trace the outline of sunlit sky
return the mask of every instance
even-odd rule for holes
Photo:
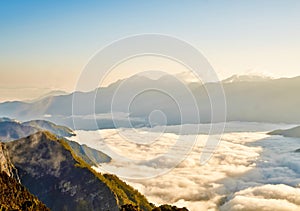
[[[160,33],[170,35],[186,41],[201,51],[217,72],[221,80],[234,74],[259,73],[270,75],[276,77],[289,77],[300,75],[300,0],[259,0],[213,1],[207,0],[183,1],[179,0],[166,1],[7,1],[2,0],[0,4],[0,100],[25,99],[34,97],[52,90],[64,90],[69,92],[73,90],[82,69],[96,51],[115,40],[132,35],[144,33]]]

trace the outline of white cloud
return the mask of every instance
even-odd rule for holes
[[[300,210],[300,189],[281,184],[277,185],[266,185],[255,187],[248,188],[244,190],[238,192],[233,195],[230,200],[220,207],[220,211],[232,210],[230,211],[247,210],[254,210],[252,211],[261,210],[268,210],[272,211],[274,210],[283,211]]]
[[[275,125],[252,123],[229,123],[227,131],[224,135],[218,148],[209,162],[204,165],[199,165],[199,159],[208,135],[198,135],[198,142],[185,160],[165,174],[153,178],[136,180],[124,179],[130,184],[146,195],[149,201],[159,204],[169,203],[179,206],[187,206],[191,211],[206,210],[218,210],[221,205],[221,210],[270,210],[275,207],[282,210],[294,210],[299,207],[300,192],[296,187],[300,182],[300,153],[293,153],[295,149],[300,148],[299,140],[274,136],[269,136],[263,131],[277,129],[283,125]],[[129,173],[133,176],[160,174],[173,165],[167,158],[154,162],[150,160],[166,152],[178,139],[175,126],[169,126],[167,132],[158,136],[157,133],[146,131],[142,129],[133,130],[127,129],[115,129],[96,131],[77,131],[78,136],[72,139],[108,153],[114,160],[108,164],[103,164],[100,171],[106,170],[123,175]],[[146,140],[144,145],[135,141],[127,140],[134,137],[134,140]],[[179,157],[182,149],[177,148]],[[150,142],[154,137],[158,140]],[[121,136],[125,134],[127,139]],[[266,184],[278,184],[276,185],[264,185]],[[106,150],[108,145],[110,149]]]

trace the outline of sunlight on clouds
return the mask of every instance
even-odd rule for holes
[[[230,210],[236,211],[241,210],[251,210],[255,211],[258,210],[273,211],[275,207],[279,211],[283,211],[300,210],[300,189],[291,187],[286,185],[281,184],[279,185],[267,185],[250,188],[240,191],[234,194],[228,202],[223,205],[220,209],[221,211]]]
[[[185,206],[192,211],[205,210],[246,210],[269,210],[275,206],[280,210],[295,210],[299,209],[300,189],[296,188],[300,181],[300,172],[299,168],[300,156],[292,150],[298,140],[266,135],[266,132],[259,132],[255,129],[253,124],[229,123],[227,130],[212,158],[204,165],[199,165],[199,159],[208,136],[203,134],[198,136],[198,141],[189,155],[178,165],[163,175],[148,179],[123,179],[142,193],[152,202],[156,204],[170,203],[180,207]],[[110,170],[122,174],[132,171],[132,175],[141,176],[141,171],[144,175],[157,174],[171,167],[174,163],[162,160],[155,165],[149,160],[165,152],[179,137],[174,126],[169,126],[166,133],[159,136],[153,132],[147,132],[143,129],[137,129],[141,133],[128,129],[114,129],[95,131],[76,131],[77,135],[71,139],[102,151],[111,156],[105,148],[104,143],[108,144],[111,148],[124,157],[135,159],[134,163],[116,156],[107,164],[101,164],[101,168],[93,167],[98,171]],[[159,137],[155,142],[143,145],[126,140],[118,133],[125,130],[127,138],[133,137],[141,139],[150,139],[154,137]],[[256,127],[274,129],[279,126],[261,124]],[[241,127],[245,130],[250,132],[241,132]],[[186,138],[190,135],[184,135],[180,137]],[[232,132],[235,130],[240,132]]]

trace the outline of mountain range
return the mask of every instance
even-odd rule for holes
[[[263,75],[247,74],[249,75],[239,75],[235,74],[237,75],[232,75],[232,76],[221,81],[224,83],[242,82],[261,82],[268,81],[272,80],[272,77],[267,76]]]
[[[77,123],[75,129],[82,129],[114,128],[116,124],[122,127],[142,127],[151,125],[148,118],[149,114],[154,110],[161,110],[166,116],[166,123],[170,125],[190,123],[199,123],[195,116],[196,109],[199,109],[201,123],[205,123],[223,121],[222,115],[218,116],[218,112],[214,111],[214,118],[211,117],[212,112],[210,99],[217,99],[214,103],[217,109],[222,110],[222,98],[218,92],[219,84],[215,83],[198,84],[193,82],[189,83],[182,83],[174,77],[170,76],[163,76],[157,79],[151,79],[144,76],[134,76],[127,79],[121,80],[114,83],[107,87],[99,88],[89,92],[75,92],[71,94],[58,96],[51,96],[32,103],[20,102],[6,102],[0,104],[0,115],[2,115],[27,121],[31,119],[44,119],[52,121],[58,124],[65,125],[74,128],[73,119]],[[224,90],[227,110],[226,111],[227,121],[245,121],[260,122],[283,123],[291,123],[295,124],[300,122],[300,114],[297,109],[300,107],[300,98],[298,97],[298,90],[300,90],[300,77],[275,79],[267,78],[239,76],[221,82]],[[197,108],[193,108],[193,102],[196,102]],[[73,96],[76,96],[76,102],[73,102]],[[157,120],[156,125],[163,124]],[[96,125],[92,120],[96,117]],[[142,92],[145,88],[150,90]],[[114,117],[110,116],[113,112]]]

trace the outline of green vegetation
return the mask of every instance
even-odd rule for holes
[[[18,170],[19,176],[22,183],[29,191],[35,195],[52,210],[71,210],[75,211],[104,210],[114,210],[118,209],[117,199],[113,191],[103,182],[96,177],[88,168],[88,164],[84,162],[81,158],[76,156],[76,154],[70,147],[65,140],[57,137],[49,132],[44,131],[33,134],[29,136],[6,144],[10,155],[11,160]]]
[[[164,204],[166,205],[162,205],[158,207],[153,208],[152,211],[188,211],[188,209],[184,207],[185,208],[178,208],[175,206]],[[120,211],[142,211],[137,207],[139,206],[135,206],[131,204],[126,204],[121,206]]]
[[[0,172],[0,210],[3,211],[8,211],[12,210],[21,211],[37,211],[35,210],[44,211],[49,211],[49,210],[43,203],[39,201],[37,197],[33,196],[26,188],[19,183],[13,178],[9,177],[5,172]]]
[[[182,208],[178,208],[175,206],[168,205],[164,204],[166,205],[162,205],[153,209],[152,211],[188,211],[188,209],[184,207]]]
[[[117,176],[109,174],[102,174],[97,172],[93,169],[91,167],[86,161],[77,154],[69,144],[69,141],[66,140],[61,138],[57,138],[56,136],[51,133],[47,131],[42,132],[45,134],[46,138],[50,140],[57,141],[67,150],[71,153],[76,162],[78,162],[74,165],[79,168],[85,168],[92,172],[99,180],[106,184],[115,195],[117,199],[120,208],[123,205],[127,204],[131,204],[135,206],[138,206],[141,210],[146,211],[151,211],[154,207],[154,206],[150,204],[147,200],[145,196],[144,196],[135,189],[130,186],[118,178]]]
[[[126,205],[122,205],[120,209],[120,211],[139,211],[141,210],[137,207],[139,206],[135,206],[131,204],[124,204]]]
[[[121,205],[130,204],[137,206],[142,210],[146,211],[154,209],[153,208],[153,207],[147,200],[145,196],[144,196],[135,189],[127,184],[121,180],[116,176],[111,174],[101,174],[96,172],[96,175],[99,175],[98,178],[103,178],[102,181],[104,181],[117,196],[119,201],[120,206]]]
[[[18,167],[20,172],[26,172],[34,171],[29,175],[20,173],[25,177],[21,178],[27,188],[35,194],[52,209],[57,210],[62,210],[67,209],[84,211],[85,210],[94,210],[98,208],[113,209],[118,208],[122,210],[143,211],[151,211],[154,209],[159,209],[147,201],[146,197],[114,175],[108,174],[102,174],[94,170],[88,162],[92,162],[86,154],[83,148],[79,144],[60,138],[48,131],[42,131],[27,137],[10,143],[6,143],[8,150],[12,150],[10,154],[13,155],[12,160]],[[32,210],[33,202],[26,202],[23,206],[22,210]],[[29,144],[33,142],[36,144],[33,148],[25,148],[27,142]],[[58,169],[55,164],[62,161],[64,168]],[[50,173],[43,176],[39,176],[39,172],[44,172],[50,169]],[[52,173],[59,170],[60,177],[56,178]],[[59,183],[58,189],[52,190]],[[104,199],[108,204],[102,204]],[[31,163],[32,158],[37,162]],[[84,181],[90,181],[86,185]],[[39,177],[34,176],[35,172]],[[41,152],[37,155],[37,150]],[[3,209],[8,207],[1,206]],[[57,160],[56,156],[61,158]],[[172,206],[166,205],[170,207],[174,210]],[[95,196],[96,198],[90,197]]]

